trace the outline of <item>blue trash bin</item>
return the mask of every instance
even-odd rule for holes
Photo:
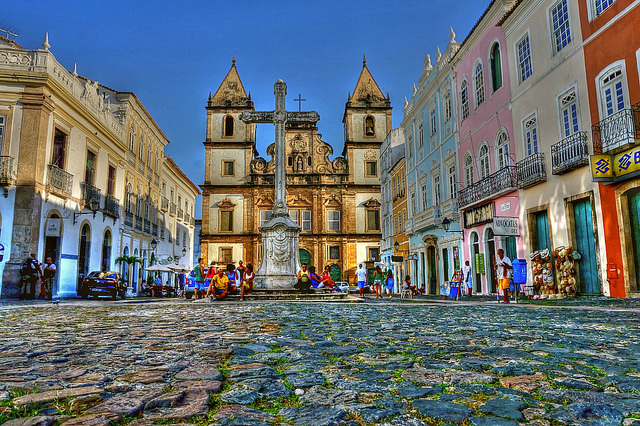
[[[513,282],[516,284],[525,284],[527,281],[527,264],[526,259],[516,259],[512,262],[513,272]]]

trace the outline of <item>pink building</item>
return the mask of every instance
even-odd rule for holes
[[[458,147],[458,156],[460,176],[460,188],[458,194],[458,206],[460,210],[464,236],[464,258],[470,260],[474,276],[473,289],[475,293],[487,294],[496,292],[497,285],[493,265],[497,250],[501,247],[510,259],[523,256],[524,252],[520,233],[518,192],[512,115],[509,107],[511,99],[506,39],[502,29],[497,25],[504,14],[516,2],[512,0],[493,0],[464,42],[452,61],[455,69],[460,123],[460,141]]]

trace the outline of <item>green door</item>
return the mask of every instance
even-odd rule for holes
[[[632,238],[634,250],[634,258],[636,274],[636,290],[640,288],[640,222],[640,192],[638,192],[629,198],[629,208],[632,234]]]
[[[338,264],[334,264],[330,266],[330,273],[331,277],[334,282],[341,281],[341,270],[339,265]]]
[[[506,254],[509,259],[513,261],[513,260],[517,258],[516,240],[516,236],[508,236],[506,239]]]
[[[437,288],[436,263],[436,252],[434,247],[428,247],[429,278],[428,276],[429,282],[429,294],[436,295],[437,293],[436,286]]]
[[[583,258],[580,261],[576,262],[579,275],[579,290],[581,294],[600,294],[600,287],[598,279],[595,246],[595,240],[593,228],[592,215],[590,200],[582,200],[573,204],[575,226],[576,248]]]
[[[543,250],[548,248],[551,255],[551,247],[549,231],[549,226],[548,215],[546,211],[543,211],[535,214],[536,223],[537,243],[535,250]]]
[[[449,280],[451,277],[449,273],[449,266],[448,251],[447,247],[442,250],[443,262],[444,280]]]
[[[306,263],[308,267],[312,266],[310,262],[311,260],[311,256],[309,252],[307,250],[303,249],[299,249],[299,261],[301,266],[304,263]]]

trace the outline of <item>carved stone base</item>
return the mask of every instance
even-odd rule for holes
[[[298,244],[300,227],[287,216],[274,216],[260,228],[262,236],[262,247],[263,253],[262,262],[257,272],[254,281],[255,288],[266,289],[284,289],[293,288],[297,280],[298,262]]]

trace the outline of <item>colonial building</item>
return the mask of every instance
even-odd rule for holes
[[[515,159],[515,142],[511,111],[510,75],[508,71],[507,45],[503,30],[497,24],[514,0],[493,0],[465,40],[452,61],[455,68],[460,127],[460,141],[458,147],[459,180],[462,184],[458,194],[458,204],[461,211],[464,234],[464,257],[470,260],[474,276],[473,283],[473,292],[485,294],[496,292],[497,282],[493,267],[497,249],[503,248],[507,256],[512,259],[523,256],[522,241],[518,227],[509,236],[505,233],[515,228],[500,226],[501,221],[508,219],[517,222],[519,218],[519,206]]]
[[[141,273],[140,267],[150,260],[151,252],[149,241],[157,235],[157,208],[162,160],[167,139],[136,97],[131,92],[119,92],[65,69],[51,53],[47,36],[41,49],[25,50],[13,39],[0,37],[0,184],[3,188],[0,204],[0,242],[5,248],[4,257],[0,264],[2,279],[0,297],[18,297],[20,289],[19,268],[24,259],[32,253],[41,261],[50,256],[58,271],[53,287],[54,297],[76,297],[81,277],[91,271],[119,269],[115,259],[122,253],[146,258],[142,264],[123,268],[133,292]],[[194,189],[187,191],[190,207],[195,203]]]
[[[586,0],[578,3],[579,19],[574,11],[575,37],[584,40],[584,58],[586,69],[586,81],[589,103],[584,105],[582,122],[587,135],[591,123],[592,148],[591,171],[594,180],[599,182],[600,203],[592,206],[598,214],[598,244],[600,262],[595,264],[603,292],[614,297],[625,297],[640,292],[640,179],[639,175],[640,165],[640,33],[637,28],[640,21],[640,0]]]
[[[406,151],[405,155],[408,204],[408,219],[405,225],[405,231],[410,240],[408,251],[409,269],[413,284],[426,288],[427,294],[439,294],[439,283],[450,278],[454,270],[461,269],[461,237],[459,233],[445,231],[442,224],[445,217],[453,230],[460,230],[457,196],[457,168],[456,145],[459,135],[456,115],[455,78],[451,64],[451,60],[460,46],[452,29],[449,43],[443,55],[437,49],[436,62],[432,65],[430,56],[426,54],[423,70],[409,102],[405,101],[404,115],[401,126],[404,131],[406,142]]]
[[[343,119],[345,140],[342,155],[331,159],[333,148],[321,139],[316,123],[287,122],[286,134],[287,199],[292,219],[301,227],[299,256],[301,261],[320,268],[329,264],[335,279],[346,279],[351,276],[359,262],[379,259],[381,233],[380,212],[379,148],[391,128],[391,104],[388,96],[384,96],[368,69],[365,60],[353,93],[348,96]],[[274,199],[274,143],[268,146],[266,152],[269,160],[259,156],[256,147],[256,125],[243,123],[239,117],[242,112],[255,110],[253,101],[247,94],[237,71],[234,59],[230,70],[213,96],[209,96],[206,108],[205,175],[202,187],[203,199],[201,252],[206,261],[227,263],[242,260],[257,267],[261,260],[261,241],[259,226],[269,220]],[[264,128],[267,134],[272,135],[272,128]]]

